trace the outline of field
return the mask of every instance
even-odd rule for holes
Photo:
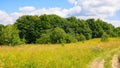
[[[110,38],[110,41],[108,42],[101,42],[100,39],[94,39],[82,42],[73,43],[67,44],[53,44],[55,45],[49,44],[41,44],[43,45],[35,44],[31,44],[16,46],[13,47],[9,46],[1,46],[0,49],[0,68],[87,68],[91,62],[95,59],[99,57],[104,58],[108,61],[109,61],[109,59],[105,57],[107,57],[107,55],[111,55],[112,56],[120,47],[120,38]],[[105,63],[106,67],[110,64],[109,63]]]

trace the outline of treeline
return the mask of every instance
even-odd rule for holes
[[[62,18],[56,15],[44,15],[46,14],[39,16],[35,16],[27,15],[23,16],[16,20],[16,21],[13,25],[9,25],[5,26],[1,24],[0,27],[0,45],[15,45],[27,43],[28,44],[35,44],[33,43],[40,44],[47,44],[52,43],[50,44],[63,43],[68,43],[87,40],[94,38],[98,38],[102,37],[103,34],[107,34],[110,37],[120,37],[120,27],[116,27],[116,28],[111,24],[109,24],[106,22],[99,19],[95,20],[96,19],[88,19],[86,20],[78,19],[75,17]]]

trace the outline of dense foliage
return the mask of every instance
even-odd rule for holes
[[[109,41],[109,36],[104,32],[101,38],[102,43],[103,42],[105,42]]]
[[[116,27],[116,29],[112,24],[108,24],[108,23],[103,21],[99,19],[95,20],[96,19],[90,19],[86,20],[78,19],[75,17],[62,18],[58,16],[53,14],[54,15],[49,15],[43,14],[45,15],[38,16],[34,16],[28,15],[22,16],[16,20],[15,24],[11,25],[9,25],[5,26],[1,24],[0,27],[0,44],[3,45],[13,45],[20,44],[22,40],[22,44],[24,39],[24,42],[29,44],[34,43],[41,44],[45,44],[54,43],[52,44],[61,43],[68,43],[87,40],[94,38],[99,38],[105,35],[103,34],[105,33],[110,37],[120,37],[120,27]]]
[[[20,39],[19,35],[19,31],[18,30],[15,26],[11,25],[6,25],[8,26],[4,27],[5,28],[1,30],[1,38],[0,36],[1,40],[0,38],[1,44],[8,45],[12,45],[21,44],[22,42]]]

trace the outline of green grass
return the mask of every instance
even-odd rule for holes
[[[68,44],[64,44],[64,47],[63,44],[56,44],[52,45],[52,44],[45,45],[33,44],[17,46],[13,47],[7,46],[1,46],[0,49],[0,68],[2,67],[3,68],[87,68],[87,67],[89,64],[91,62],[96,58],[100,56],[102,56],[101,57],[105,55],[112,50],[113,50],[119,47],[120,43],[119,41],[120,39],[118,38],[111,38],[109,42],[100,42],[100,39],[94,39],[83,42],[85,43],[81,42],[74,43]]]

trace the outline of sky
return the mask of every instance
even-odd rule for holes
[[[67,17],[74,16],[80,19],[86,19],[93,18],[97,19],[99,18],[107,22],[112,24],[117,27],[118,26],[120,26],[120,0],[0,0],[0,24],[5,24],[3,25],[12,24],[21,16],[24,15],[34,15],[51,14],[55,14],[65,18]]]

